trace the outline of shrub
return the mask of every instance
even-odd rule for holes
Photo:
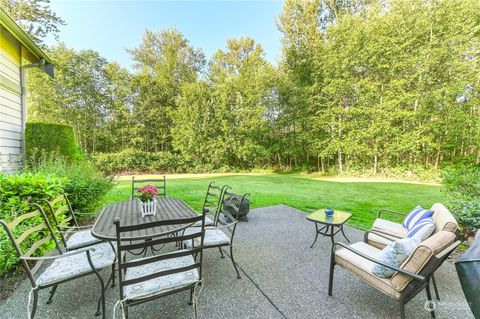
[[[65,185],[66,180],[49,174],[36,174],[29,172],[10,175],[0,174],[0,218],[8,222],[22,214],[32,211],[32,207],[27,203],[31,202],[40,203],[40,199],[44,198],[50,200],[56,198]],[[0,228],[0,276],[14,268],[18,261],[15,251],[2,226]],[[31,220],[21,223],[22,231],[27,227],[31,227],[41,222],[40,216],[37,220]],[[29,242],[24,242],[23,245],[29,245],[33,242],[46,236],[45,234],[37,233],[29,237]],[[52,248],[53,242],[45,245],[40,252],[48,251]]]
[[[475,230],[480,229],[480,165],[470,166],[458,165],[444,170],[442,175],[444,188],[449,198],[449,205],[464,231],[468,235],[472,234]]]
[[[26,124],[25,135],[26,154],[29,161],[38,157],[38,154],[49,154],[54,153],[58,154],[69,161],[73,161],[83,157],[76,144],[74,132],[71,126],[67,125],[48,123],[35,123],[29,122]]]
[[[71,163],[54,154],[49,157],[45,157],[41,160],[29,165],[28,169],[37,173],[50,174],[64,178],[65,180],[64,190],[69,196],[73,209],[78,212],[87,213],[94,213],[99,207],[103,198],[112,188],[115,182],[110,178],[106,178],[97,173],[94,166],[89,161],[80,161]]]
[[[183,158],[182,156],[168,152],[147,152],[131,149],[127,149],[117,153],[103,153],[93,156],[93,161],[98,168],[103,172],[108,174],[119,173],[148,173],[152,172],[161,173],[177,173],[189,171],[190,166]]]

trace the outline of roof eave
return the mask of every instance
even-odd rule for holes
[[[0,21],[7,31],[11,33],[17,40],[35,56],[40,60],[45,60],[44,70],[49,76],[53,77],[54,73],[53,68],[54,70],[51,60],[43,51],[32,39],[25,31],[21,29],[15,21],[0,7]]]

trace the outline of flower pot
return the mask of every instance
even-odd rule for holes
[[[140,210],[142,217],[154,215],[156,214],[156,201],[155,199],[153,200],[144,202],[140,200],[139,199],[140,205]]]

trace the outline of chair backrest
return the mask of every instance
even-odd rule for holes
[[[432,217],[435,222],[436,226],[435,233],[442,231],[449,231],[453,233],[458,229],[458,223],[455,218],[443,204],[439,203],[433,204],[431,210],[435,211]]]
[[[205,211],[203,213],[191,218],[166,220],[158,221],[136,225],[126,226],[120,225],[120,219],[116,218],[114,222],[116,229],[116,235],[118,262],[118,273],[120,294],[120,298],[123,299],[125,287],[158,278],[195,269],[199,271],[199,280],[201,280],[202,272],[202,261],[203,257],[202,248],[204,240],[205,228]],[[170,268],[166,270],[159,269],[144,275],[128,279],[124,279],[124,274],[128,268],[131,268],[186,256],[192,256],[194,260],[193,264],[176,268]],[[129,261],[123,260],[122,256],[128,251],[147,249],[154,246],[187,241],[194,241],[200,243],[193,248],[186,250],[181,250],[159,254],[150,257],[146,257]],[[133,231],[138,231],[150,229],[167,225],[178,225],[179,229],[176,236],[168,236],[158,237],[158,235],[152,235],[151,240],[146,240],[144,236],[139,240],[132,239],[128,234]],[[183,230],[193,225],[201,220],[202,224],[200,231],[196,232],[192,234],[184,235]],[[122,240],[122,234],[126,234],[129,239],[128,241]]]
[[[224,197],[224,193],[230,188],[227,184],[222,187],[216,186],[214,181],[211,181],[208,186],[202,210],[208,209],[209,213],[214,214],[216,220],[222,204],[222,201]]]
[[[27,257],[38,256],[40,251],[53,240],[57,249],[59,254],[63,253],[60,248],[58,241],[54,234],[52,227],[42,207],[34,202],[29,205],[35,210],[30,212],[21,214],[13,220],[9,222],[2,220],[0,222],[12,243],[18,257]],[[43,261],[39,261],[34,264],[30,263],[23,259],[19,259],[28,276],[33,287],[35,283],[34,275],[41,266]]]
[[[158,190],[158,197],[162,197],[166,198],[167,197],[166,190],[166,179],[164,175],[163,178],[159,179],[136,179],[135,176],[132,176],[131,199],[132,197],[132,199],[139,196],[137,191],[141,187],[147,185],[151,185],[155,186]]]
[[[75,213],[72,206],[67,194],[64,192],[62,192],[62,194],[65,200],[69,213],[71,216],[71,221],[75,227],[79,227],[79,225],[76,218]],[[64,209],[63,205],[61,208],[62,209]]]
[[[246,198],[249,194],[240,195],[226,191],[224,193],[224,199],[223,197],[221,208],[218,213],[215,224],[216,227],[222,226],[231,225],[231,227],[226,227],[225,230],[228,230],[234,235],[239,216],[240,210],[245,202],[246,202]]]
[[[460,242],[453,247],[452,244],[456,243],[456,238],[455,234],[449,231],[440,231],[420,243],[400,267],[407,271],[429,277],[441,264],[446,259],[445,254],[450,254]],[[411,277],[396,272],[391,278],[391,282],[397,291],[401,291],[405,289],[409,283],[413,280]]]
[[[47,217],[51,215],[54,227],[58,232],[62,241],[64,247],[67,246],[66,242],[67,238],[62,230],[65,228],[69,228],[71,227],[78,228],[79,226],[67,196],[64,192],[61,195],[54,199],[50,201],[43,199],[41,200],[47,205]]]

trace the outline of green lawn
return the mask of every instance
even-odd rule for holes
[[[232,191],[241,194],[249,192],[253,201],[253,207],[260,207],[281,204],[291,206],[306,212],[310,212],[322,207],[330,207],[340,210],[350,211],[354,214],[348,224],[361,229],[369,229],[379,209],[386,208],[407,212],[418,204],[428,209],[435,202],[443,202],[444,198],[439,186],[388,182],[349,182],[351,183],[318,180],[299,175],[267,174],[269,175],[237,175],[206,177],[196,177],[167,179],[167,191],[169,197],[179,198],[185,201],[194,209],[200,210],[202,205],[208,183],[213,180],[219,185],[227,184],[232,187]],[[131,191],[131,185],[129,180],[122,180],[106,197],[106,204],[127,199]]]

